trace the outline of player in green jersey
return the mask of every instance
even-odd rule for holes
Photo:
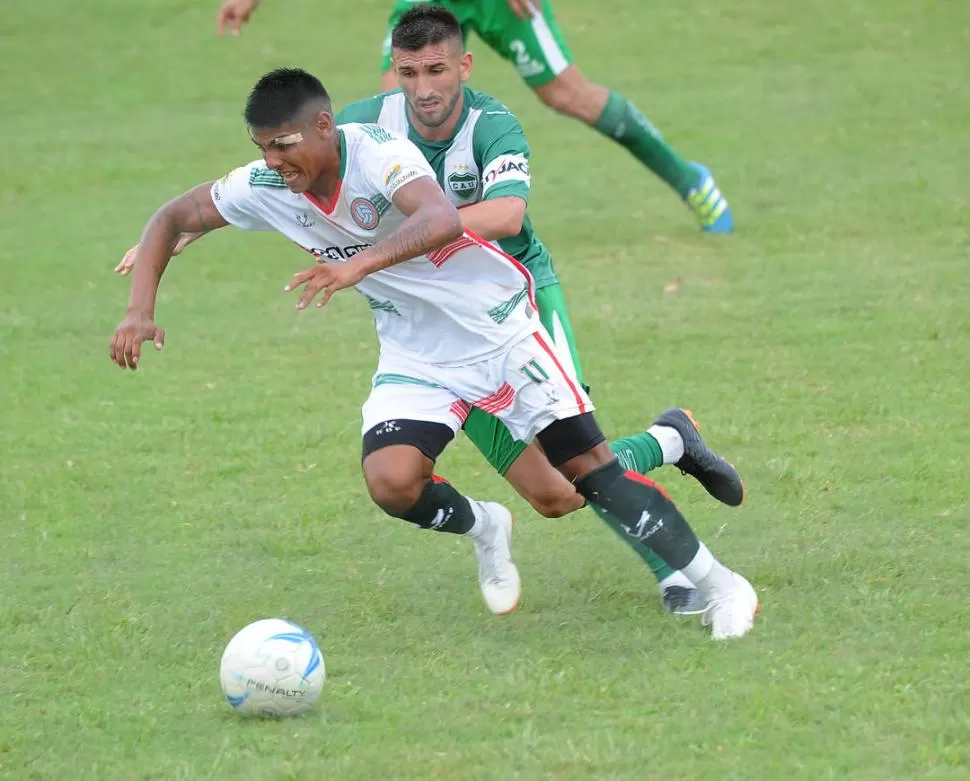
[[[704,231],[711,233],[730,233],[733,229],[732,213],[709,171],[701,165],[685,160],[671,147],[638,108],[618,92],[589,81],[573,62],[569,49],[555,19],[550,0],[394,0],[383,49],[382,64],[382,89],[389,90],[398,85],[392,64],[392,31],[404,13],[422,3],[432,2],[451,11],[459,21],[463,38],[472,30],[497,54],[514,65],[526,83],[546,105],[559,113],[579,120],[626,148],[645,166],[675,190],[695,215]],[[259,0],[224,0],[217,15],[220,34],[227,28],[237,35],[259,4]]]
[[[347,106],[337,115],[336,122],[372,122],[408,137],[430,162],[446,195],[460,210],[464,227],[492,241],[528,268],[536,281],[536,300],[542,321],[563,354],[570,357],[580,381],[584,378],[564,298],[548,249],[536,236],[527,213],[530,183],[528,143],[518,120],[502,103],[464,86],[472,67],[472,56],[465,51],[457,18],[444,9],[419,4],[401,16],[392,38],[394,69],[401,88]],[[626,467],[642,474],[669,462],[696,476],[712,495],[730,506],[743,502],[743,485],[735,469],[704,445],[690,416],[676,408],[663,413],[647,431],[613,442],[612,447]],[[498,419],[474,408],[465,424],[465,433],[495,468],[542,515],[555,518],[583,506],[584,501],[536,447],[515,441]],[[643,546],[638,544],[604,514],[599,515],[648,563],[660,584],[668,607],[689,612],[693,586]]]

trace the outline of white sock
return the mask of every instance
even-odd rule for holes
[[[688,565],[683,568],[683,572],[696,586],[703,596],[708,597],[731,589],[734,583],[733,572],[717,561],[707,547],[701,542],[698,552]]]
[[[675,571],[674,573],[662,579],[658,584],[661,594],[669,587],[673,586],[687,588],[694,588],[694,584],[680,571]]]
[[[475,519],[473,526],[464,535],[474,538],[478,538],[486,528],[487,521],[485,513],[478,501],[472,499],[468,499],[472,509]]]
[[[679,432],[674,428],[667,426],[652,425],[646,432],[656,439],[661,448],[663,455],[664,464],[673,464],[681,460],[684,455],[684,442]]]

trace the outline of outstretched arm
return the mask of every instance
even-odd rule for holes
[[[137,311],[154,318],[155,302],[158,286],[181,234],[204,234],[229,224],[217,210],[211,196],[212,181],[198,185],[158,209],[146,225],[138,245],[134,265],[134,272],[128,311]]]
[[[229,224],[217,210],[211,196],[212,181],[195,187],[158,209],[147,224],[135,252],[131,292],[125,318],[115,331],[110,348],[112,360],[122,368],[137,368],[142,341],[154,341],[157,349],[161,349],[164,342],[164,332],[154,324],[155,305],[159,283],[180,238],[184,234],[204,234]]]

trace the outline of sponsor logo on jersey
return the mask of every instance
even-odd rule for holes
[[[456,168],[446,179],[449,189],[459,197],[466,200],[473,197],[477,192],[479,184],[479,179],[476,173],[469,170],[467,166],[461,165]]]
[[[366,198],[358,197],[351,202],[350,209],[351,215],[355,222],[364,230],[372,230],[377,227],[381,215],[376,205]]]
[[[398,189],[412,179],[418,176],[423,172],[416,168],[411,168],[403,169],[401,163],[396,163],[389,169],[385,175],[385,183],[391,196]]]
[[[492,161],[486,168],[483,179],[483,185],[486,190],[493,185],[505,181],[520,181],[528,183],[530,180],[529,163],[524,155],[503,155]]]
[[[365,243],[361,244],[344,246],[333,246],[322,248],[307,248],[307,251],[315,257],[321,262],[329,260],[346,260],[373,245]]]
[[[385,173],[385,185],[390,186],[401,174],[402,169],[400,164],[396,163]]]
[[[306,228],[310,228],[314,226],[315,222],[310,218],[308,214],[304,212],[304,213],[296,215],[296,220],[302,227]]]

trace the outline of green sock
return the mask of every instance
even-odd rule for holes
[[[594,505],[587,505],[644,561],[651,570],[658,583],[671,575],[676,571],[646,545],[627,533],[621,522],[613,515]]]
[[[617,440],[611,443],[611,448],[625,469],[643,474],[663,465],[663,452],[657,440],[650,433],[642,433]],[[645,562],[659,582],[676,572],[669,565],[648,547],[627,533],[621,522],[611,514],[591,504],[591,509]]]
[[[644,165],[674,189],[682,198],[686,198],[690,190],[701,183],[701,174],[664,142],[658,131],[636,107],[620,94],[611,90],[604,110],[593,126],[597,131],[611,138],[629,151]]]
[[[610,443],[611,448],[625,469],[642,474],[646,474],[664,464],[662,448],[658,442],[650,433],[642,432],[642,433],[620,439]]]

